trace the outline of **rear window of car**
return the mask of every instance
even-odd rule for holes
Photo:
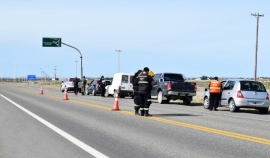
[[[128,83],[128,75],[123,75],[122,78],[122,83]]]
[[[266,92],[266,88],[265,87],[261,82],[255,81],[240,81],[241,86],[241,90],[244,91],[253,91],[262,92]]]
[[[164,74],[164,81],[184,81],[184,79],[182,75],[178,74]]]
[[[94,79],[91,83],[91,85],[96,85],[97,81],[98,83],[100,79]]]
[[[70,78],[69,77],[68,82],[74,82],[75,80],[75,78]],[[78,78],[76,79],[80,82],[82,81]]]

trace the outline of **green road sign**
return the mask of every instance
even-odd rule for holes
[[[61,38],[43,38],[42,45],[44,47],[61,47]]]

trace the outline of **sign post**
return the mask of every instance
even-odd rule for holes
[[[62,42],[61,39],[62,38],[43,38],[42,42],[42,46],[45,47],[61,47],[61,44],[63,44],[72,48],[73,48],[79,52],[81,60],[81,80],[83,77],[83,72],[82,61],[82,57],[83,59],[81,52],[75,47]]]

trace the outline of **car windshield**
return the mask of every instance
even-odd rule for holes
[[[266,92],[265,86],[261,83],[256,81],[243,81],[239,82],[241,83],[241,90],[246,91],[253,91],[262,92]]]
[[[164,81],[184,81],[184,79],[182,75],[178,74],[164,74]]]
[[[74,82],[75,80],[75,78],[70,78],[69,80],[70,82]],[[77,78],[78,81],[81,82],[80,78]]]

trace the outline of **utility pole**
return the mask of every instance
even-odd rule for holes
[[[77,62],[79,61],[74,61],[76,64],[76,78],[77,76]]]
[[[53,67],[56,67],[52,70],[54,70],[54,78],[56,82],[56,69],[57,71],[56,66]]]
[[[254,14],[251,13],[251,16],[256,16],[257,21],[256,32],[256,41],[255,56],[255,63],[254,78],[255,82],[257,78],[257,60],[258,46],[258,36],[259,22],[259,17],[264,17],[264,14],[259,15],[261,14],[258,13]]]
[[[122,52],[122,50],[116,50],[114,51],[118,52],[118,72],[120,72],[120,52]]]

